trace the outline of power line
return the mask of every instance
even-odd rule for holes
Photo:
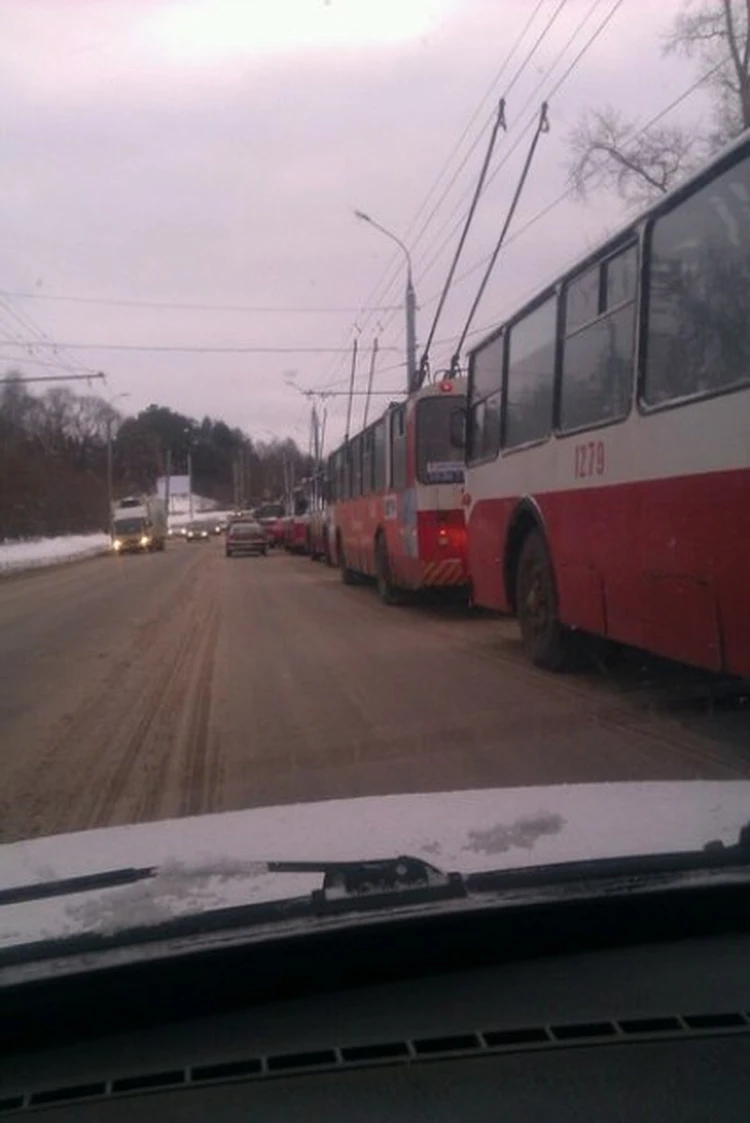
[[[99,342],[95,343],[57,343],[48,340],[34,345],[75,350],[95,350],[147,352],[229,354],[349,354],[351,349],[338,347],[292,346],[287,347],[271,346],[251,346],[247,345],[233,346],[165,345],[128,344]],[[400,348],[388,347],[380,349],[396,353]],[[0,341],[0,346],[20,346]]]
[[[7,377],[0,378],[0,385],[4,384],[21,385],[31,383],[69,381],[88,381],[92,379],[105,379],[105,375],[100,372],[86,375],[82,374],[51,375],[41,376],[34,376],[21,378]]]
[[[25,355],[21,356],[7,355],[9,356],[2,356],[2,361],[6,366],[14,364],[21,366],[29,364],[46,368],[55,369],[68,369],[62,366],[59,362],[51,360],[45,360],[38,358]],[[81,372],[84,377],[92,377],[96,372],[92,369],[81,367]],[[23,346],[25,345],[13,344],[13,346]]]
[[[681,104],[725,65],[728,59],[724,59],[704,73],[632,135],[631,140],[635,140],[641,137]],[[576,193],[576,186],[571,184],[552,200],[533,215],[506,240],[505,248],[523,236],[528,230]],[[469,267],[454,280],[457,286],[486,265],[490,258],[489,253]],[[585,174],[585,179],[593,178],[601,168],[601,163]],[[468,333],[472,335],[491,329],[491,324]],[[437,342],[438,347],[451,341],[444,339]]]
[[[300,314],[306,313],[315,314],[358,312],[395,311],[396,307],[391,305],[373,306],[363,309],[358,306],[345,306],[323,305],[319,306],[287,305],[243,305],[132,299],[90,297],[79,295],[51,294],[38,292],[6,291],[0,295],[16,299],[27,299],[121,307],[216,312]]]
[[[521,76],[532,61],[544,40],[551,30],[568,2],[568,0],[558,0],[557,6],[547,20],[534,42],[528,50],[512,78],[503,92],[502,99],[506,100],[508,96]],[[455,174],[440,199],[420,229],[414,241],[415,246],[420,242],[437,210],[444,200],[457,177]],[[492,120],[491,115],[480,131],[473,146],[467,153],[458,170],[460,172]],[[525,24],[521,34],[508,55],[506,61],[508,61],[514,52],[516,47],[525,34],[533,19]],[[500,166],[502,167],[520,142],[531,124],[529,125]],[[463,217],[457,226],[452,229],[447,239],[452,238],[463,221]],[[471,191],[471,187],[461,195],[458,206],[464,200]],[[532,14],[535,18],[541,5],[537,5]],[[493,174],[484,186],[486,188],[497,173]],[[455,206],[450,217],[455,214],[457,209]],[[500,76],[504,71],[504,65],[500,72]],[[389,320],[386,329],[394,317]],[[441,229],[445,229],[444,223]]]
[[[546,75],[538,82],[520,110],[519,118],[523,116],[530,105],[536,98],[551,73],[559,64],[602,0],[594,1],[565,43],[550,66]],[[614,16],[624,0],[616,0],[612,7],[571,62],[563,74],[543,97],[548,102],[560,88]],[[484,189],[485,194],[533,126],[537,115],[536,109],[512,145],[498,165],[488,177]],[[421,281],[434,266],[464,220],[462,216],[452,227],[426,264],[422,265]],[[447,221],[449,222],[467,196],[466,191],[459,199]]]
[[[57,353],[58,347],[26,312],[17,311],[8,298],[0,295],[0,310],[10,315],[23,330],[31,333],[36,342],[22,338],[19,345],[27,349],[35,349],[40,346],[52,345]],[[72,373],[86,372],[86,368],[72,356],[67,359],[63,356],[58,356],[57,366],[62,370],[66,370]]]
[[[487,91],[483,96],[458,140],[452,149],[428,192],[407,226],[404,237],[408,238],[456,153],[459,149],[487,100],[491,97],[515,53],[541,8],[544,0],[539,0],[507,54]],[[400,263],[398,255],[393,255],[379,279],[370,291],[366,303],[383,301],[393,288],[400,275]],[[479,141],[493,120],[491,116],[479,132],[447,187],[421,227],[414,241],[414,246],[419,243],[429,225]],[[511,89],[531,60],[540,43],[556,19],[567,0],[560,0],[558,7],[535,44],[530,48],[507,89]],[[371,319],[369,314],[362,327],[366,327]],[[390,278],[386,284],[383,280],[386,275]],[[375,295],[382,292],[382,296]]]
[[[434,267],[448,244],[453,238],[465,220],[464,214],[452,226],[430,258],[425,262],[426,257],[436,240],[451,221],[470,192],[469,188],[461,194],[447,218],[429,244],[422,259],[421,282],[426,274]],[[526,99],[518,115],[520,119],[547,81],[596,9],[605,0],[594,0],[591,5],[561,48],[543,76]],[[508,162],[535,124],[538,115],[536,109],[497,166],[487,179],[483,189],[483,195]],[[614,7],[589,39],[562,77],[544,97],[545,102],[560,87],[615,13],[623,0],[616,0]],[[563,10],[565,0],[561,1],[548,20],[513,80],[510,87],[531,59]],[[388,329],[395,317],[393,313],[384,326],[384,330]],[[428,304],[433,301],[434,296],[424,303]]]

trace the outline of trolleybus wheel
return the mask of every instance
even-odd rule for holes
[[[552,565],[548,550],[542,536],[536,529],[528,534],[521,549],[516,576],[516,595],[517,611],[524,649],[532,662],[538,667],[550,670],[563,670],[568,662],[568,636],[559,619],[557,595]]]
[[[342,542],[339,538],[338,545],[338,557],[341,580],[345,585],[352,585],[356,583],[356,578],[353,570],[350,569],[346,563],[345,555]]]
[[[399,591],[392,581],[389,558],[385,539],[382,533],[376,538],[375,555],[377,590],[382,601],[388,605],[399,604],[401,599]]]

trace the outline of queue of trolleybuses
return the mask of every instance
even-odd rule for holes
[[[284,520],[285,545],[337,567],[345,584],[372,577],[384,602],[394,605],[416,590],[464,590],[475,606],[517,615],[526,652],[538,667],[562,668],[574,632],[593,634],[713,671],[750,677],[750,567],[747,562],[750,527],[750,141],[739,142],[561,276],[479,342],[468,355],[468,377],[443,376],[408,396],[332,453],[299,506],[307,512]]]

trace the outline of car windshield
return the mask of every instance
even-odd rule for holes
[[[451,395],[440,397],[430,397],[419,403],[417,417],[417,468],[419,480],[423,483],[460,482],[463,478],[463,452],[451,439],[451,419],[460,414],[465,405],[465,398]]]
[[[144,520],[141,518],[124,518],[120,519],[115,519],[113,524],[115,533],[124,534],[122,535],[141,533],[144,526]]]
[[[0,943],[44,938],[53,905],[1,904],[5,888],[133,869],[180,909],[199,911],[269,889],[268,861],[415,858],[459,874],[733,843],[750,812],[750,173],[750,58],[747,4],[717,0],[275,0],[2,0],[2,168],[0,326]],[[121,884],[107,890],[113,915],[68,900],[65,922],[84,931],[162,915]]]

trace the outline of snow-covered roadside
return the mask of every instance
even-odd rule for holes
[[[18,541],[0,542],[0,575],[18,570],[39,567],[77,559],[106,552],[109,542],[109,535],[102,533],[62,536],[53,538]]]

